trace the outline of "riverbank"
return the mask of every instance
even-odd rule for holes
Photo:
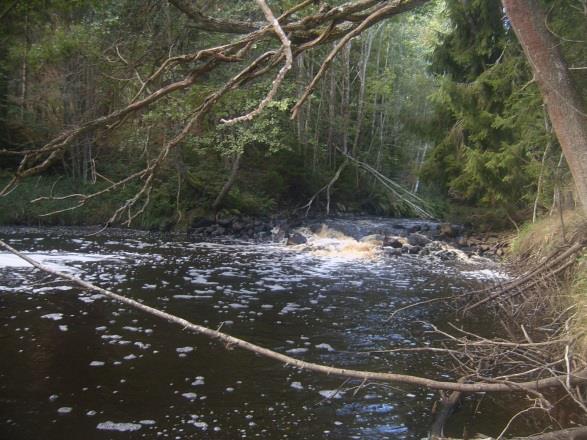
[[[488,355],[482,354],[479,360],[490,366],[488,376],[506,378],[511,374],[504,365],[511,361],[510,355],[520,350],[527,350],[517,366],[521,372],[513,375],[517,378],[523,376],[536,380],[559,374],[569,378],[556,390],[544,390],[533,404],[510,420],[508,427],[498,438],[511,433],[510,429],[519,424],[539,424],[545,414],[558,425],[546,430],[556,432],[529,437],[529,439],[558,439],[583,438],[587,421],[587,412],[585,408],[584,386],[570,387],[570,378],[585,370],[587,349],[587,241],[587,218],[580,211],[567,211],[560,215],[546,217],[523,226],[511,241],[505,264],[513,278],[496,287],[485,289],[472,296],[462,309],[466,314],[479,315],[480,306],[496,320],[500,321],[507,334],[507,338],[490,341],[468,333],[461,342],[469,350],[476,344],[483,344],[495,351]],[[463,397],[458,395],[445,402],[444,414],[450,414]],[[556,431],[562,427],[571,427],[569,431]],[[436,438],[443,438],[438,432]]]
[[[556,215],[543,218],[533,224],[529,223],[522,228],[518,236],[512,240],[511,249],[508,259],[510,266],[517,268],[518,272],[524,272],[543,263],[557,250],[567,248],[574,243],[584,242],[587,235],[587,217],[578,210],[569,210],[564,212],[562,216]],[[581,356],[587,357],[587,252],[584,247],[578,253],[572,256],[568,268],[556,274],[538,274],[550,281],[538,286],[541,291],[540,297],[551,296],[544,318],[548,319],[566,310],[567,315],[562,323],[568,328],[568,332],[576,342],[576,349]],[[527,300],[533,300],[531,294]]]

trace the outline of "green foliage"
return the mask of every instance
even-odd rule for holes
[[[236,154],[241,154],[248,148],[264,148],[268,155],[291,147],[292,140],[289,132],[288,111],[294,101],[290,97],[282,100],[271,101],[263,113],[251,121],[230,125],[219,124],[208,131],[205,135],[201,135],[192,139],[192,148],[213,150],[224,156],[228,156]],[[249,97],[244,107],[249,110],[243,110],[243,114],[255,107],[259,101],[253,97]],[[220,111],[216,115],[222,119],[234,117],[234,106],[232,115],[227,112]]]
[[[535,202],[538,179],[544,180],[542,190],[551,189],[556,172],[559,150],[549,125],[538,88],[532,82],[532,75],[521,50],[503,15],[501,4],[498,0],[463,2],[452,0],[447,2],[449,16],[453,25],[449,33],[443,36],[432,57],[432,69],[442,77],[441,87],[431,98],[437,109],[437,143],[423,169],[423,177],[429,182],[434,182],[444,194],[456,202],[495,208],[499,207],[510,213],[527,210]],[[539,196],[543,204],[547,204],[551,191]]]
[[[301,121],[290,121],[290,110],[332,46],[328,45],[303,54],[288,74],[275,100],[256,119],[229,127],[219,122],[252,111],[270,90],[273,72],[226,94],[178,147],[169,154],[167,164],[158,169],[150,205],[140,220],[147,227],[187,218],[187,213],[206,212],[229,177],[233,157],[243,155],[239,172],[224,207],[238,212],[259,213],[301,205],[330,179],[342,159],[336,149],[346,143],[358,157],[410,189],[415,188],[422,157],[431,155],[423,174],[429,178],[428,195],[439,189],[460,201],[497,206],[523,206],[531,201],[545,145],[553,140],[545,128],[540,97],[532,84],[521,54],[502,19],[498,0],[436,1],[416,11],[381,23],[351,42],[349,57],[338,56],[302,111]],[[167,57],[225,43],[224,35],[202,32],[168,2],[32,0],[20,3],[9,26],[0,30],[7,43],[0,51],[0,136],[5,144],[16,149],[40,145],[63,130],[125,106],[135,96],[144,81]],[[49,171],[80,190],[94,191],[106,181],[91,186],[86,175],[90,165],[106,178],[114,181],[141,168],[159,153],[163,144],[176,136],[197,108],[243,66],[236,63],[228,63],[200,78],[191,88],[167,96],[116,126],[92,133],[71,148]],[[344,209],[386,214],[410,214],[369,176],[348,167],[332,190],[333,204]],[[220,18],[264,20],[261,10],[252,1],[225,2],[208,2],[207,14]],[[184,78],[194,64],[181,63],[148,85],[151,91]],[[26,102],[20,102],[22,62],[29,67]],[[268,2],[277,14],[298,3],[292,0],[275,0]],[[547,169],[554,169],[558,151],[553,145],[546,158]],[[276,47],[274,40],[252,47],[255,55]],[[553,27],[564,25],[558,9],[552,15]],[[366,87],[361,91],[362,61],[369,55],[365,69]],[[297,14],[298,18],[321,7],[317,4]],[[108,195],[104,206],[112,207],[111,201],[126,199]],[[90,213],[88,218],[104,218],[98,208]],[[14,169],[17,161],[5,162],[2,169]],[[569,45],[568,51],[578,58],[581,51]],[[433,138],[439,142],[433,151],[428,150]],[[124,196],[137,186],[125,186]],[[36,185],[27,196],[42,190]],[[65,182],[55,187],[65,192]],[[26,208],[27,215],[39,214]],[[344,0],[328,2],[334,6]]]

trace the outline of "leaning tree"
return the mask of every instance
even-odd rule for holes
[[[575,182],[578,196],[584,210],[587,214],[587,109],[561,52],[559,39],[547,28],[547,15],[538,0],[502,0],[506,13],[524,51],[542,95],[553,127]],[[587,16],[587,5],[584,12]]]

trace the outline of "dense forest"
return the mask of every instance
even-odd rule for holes
[[[470,437],[468,430],[501,438],[543,431],[532,440],[579,438],[586,435],[587,329],[587,0],[1,0],[0,5],[0,297],[0,391],[1,433],[52,438],[116,431],[180,438],[187,432],[222,438],[299,434],[299,438],[421,438]],[[28,416],[49,421],[39,428],[29,423]]]
[[[258,216],[290,212],[358,212],[398,216],[419,214],[410,201],[413,193],[433,216],[464,219],[485,227],[504,227],[577,203],[568,169],[532,73],[500,1],[436,1],[378,23],[353,37],[330,59],[326,58],[337,40],[299,53],[273,99],[257,117],[232,125],[221,121],[253,110],[270,89],[274,76],[265,72],[222,95],[196,126],[192,127],[153,174],[148,195],[143,193],[133,206],[133,226],[185,228],[198,219],[218,212]],[[7,2],[2,13],[2,61],[0,67],[0,137],[3,147],[1,171],[4,185],[10,182],[24,152],[38,148],[70,129],[121,109],[135,100],[183,79],[191,67],[176,58],[227,42],[225,29],[202,29],[186,11],[184,2],[32,1]],[[108,124],[87,129],[38,172],[4,189],[2,223],[102,224],[141,188],[143,176],[105,190],[155,161],[163,146],[180,132],[194,111],[243,67],[226,61],[221,68],[204,73],[196,83]],[[545,3],[548,30],[558,39],[572,77],[585,99],[585,9],[581,2],[569,0]],[[254,1],[222,2],[202,2],[202,12],[220,19],[264,20]],[[310,82],[326,66],[318,82],[291,119],[292,110]],[[271,48],[273,41],[260,41],[252,50],[256,56]],[[269,2],[276,13],[294,5],[290,1]],[[69,194],[95,194],[107,190],[95,197],[53,200]],[[309,5],[304,14],[316,13],[323,5]],[[110,222],[121,224],[128,219],[119,216]],[[167,60],[172,60],[160,73],[156,70]],[[49,198],[31,205],[30,199]]]

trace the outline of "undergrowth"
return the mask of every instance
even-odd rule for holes
[[[513,240],[510,253],[510,261],[524,270],[537,265],[542,262],[557,249],[587,238],[587,217],[579,210],[568,210],[563,213],[561,222],[560,214],[546,217],[534,223],[529,223],[520,228],[520,234]],[[587,251],[583,250],[582,254],[576,257],[576,263],[567,271],[557,276],[557,289],[553,288],[551,293],[552,299],[553,316],[562,311],[568,314],[569,318],[561,321],[568,327],[567,332],[577,338],[576,349],[580,350],[580,357],[587,358]]]

